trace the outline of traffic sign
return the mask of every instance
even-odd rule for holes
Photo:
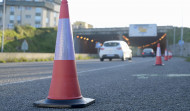
[[[100,48],[101,46],[100,42],[97,42],[95,48]]]
[[[184,45],[184,41],[183,40],[179,40],[178,43],[181,47],[182,46]]]
[[[28,44],[26,40],[25,40],[22,42],[21,49],[22,50],[25,52],[27,49],[28,51]]]

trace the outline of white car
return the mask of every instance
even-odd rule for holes
[[[122,60],[123,61],[127,59],[130,60],[132,59],[132,51],[129,47],[127,43],[123,41],[113,40],[115,41],[105,41],[103,45],[100,49],[99,53],[100,61],[104,61],[104,59],[109,59],[111,61],[113,59],[118,58]]]

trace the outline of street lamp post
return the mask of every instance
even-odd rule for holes
[[[173,53],[175,56],[175,36],[176,28],[174,26],[174,32],[173,36],[174,34],[173,43]]]
[[[183,42],[183,27],[181,27],[181,42]],[[180,56],[183,56],[183,44],[181,45]]]
[[[4,35],[5,23],[5,0],[3,0],[3,30],[2,39],[1,52],[3,52],[4,46]]]

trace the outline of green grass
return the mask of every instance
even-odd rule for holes
[[[52,61],[55,59],[53,58],[49,58],[41,59],[43,58],[35,59],[28,59],[23,57],[21,58],[18,59],[18,58],[4,60],[0,60],[0,63],[5,63],[18,62],[42,62],[45,61],[43,62],[48,61]],[[78,55],[80,56],[76,57],[76,60],[84,60],[93,59],[97,57],[84,56]]]
[[[18,59],[17,58],[4,60],[0,60],[0,63],[4,63],[17,62],[36,62],[47,61],[51,61],[55,60],[52,58],[40,59],[42,58],[36,59],[28,59],[23,57]]]
[[[186,60],[188,62],[190,62],[190,57],[187,57]]]
[[[183,30],[183,40],[186,42],[190,42],[190,28],[188,28],[184,27]],[[170,45],[173,44],[174,34],[174,29],[169,30],[167,31],[167,35],[168,41]],[[178,42],[181,38],[181,28],[180,27],[176,27],[175,37],[176,37],[175,43],[177,44]]]

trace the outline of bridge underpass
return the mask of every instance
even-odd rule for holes
[[[161,32],[158,28],[158,32],[156,37],[128,37],[128,28],[96,28],[94,29],[80,29],[74,30],[74,36],[73,34],[74,39],[75,51],[77,53],[82,53],[95,54],[97,53],[97,49],[95,47],[96,42],[98,42],[103,43],[104,41],[113,40],[122,40],[128,42],[122,37],[124,36],[128,38],[130,43],[129,45],[132,49],[133,51],[133,55],[136,55],[137,51],[137,50],[141,52],[141,51],[145,45],[150,44],[159,40],[164,35],[166,31],[161,30]],[[163,54],[166,47],[166,37],[163,38],[163,39],[158,42],[161,44],[161,50],[162,54]],[[154,49],[156,51],[157,44],[155,44],[147,47],[147,48],[150,47]],[[140,49],[136,48],[140,46],[141,47]],[[85,40],[87,39],[88,37],[88,40]],[[84,40],[85,37],[86,39]],[[92,40],[94,41],[91,41]]]

